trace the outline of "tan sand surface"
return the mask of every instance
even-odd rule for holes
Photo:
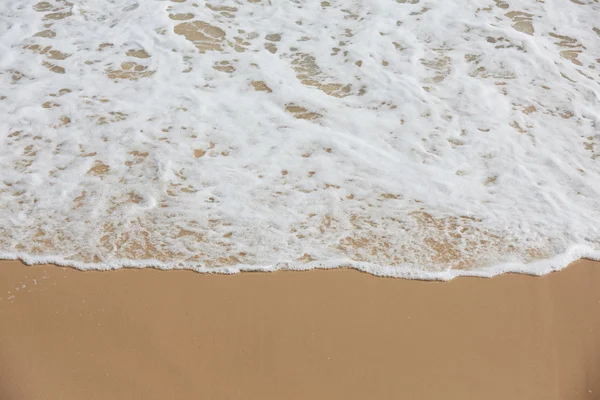
[[[491,279],[461,278],[448,283],[411,281],[376,277],[350,270],[262,273],[246,273],[234,276],[204,275],[192,272],[124,269],[110,272],[85,272],[48,265],[26,266],[18,262],[1,261],[0,272],[0,400],[57,399],[264,399],[503,399],[600,399],[600,263],[583,260],[560,272],[541,277],[506,275]]]

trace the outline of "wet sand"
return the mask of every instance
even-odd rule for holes
[[[123,270],[108,272],[85,272],[53,266],[25,266],[19,262],[1,261],[0,272],[0,400],[57,399],[381,399],[600,399],[600,262],[581,261],[560,272],[541,277],[506,275],[491,279],[461,278],[448,283],[411,281],[376,277],[350,270],[262,273],[246,273],[234,276],[203,275],[187,271]]]

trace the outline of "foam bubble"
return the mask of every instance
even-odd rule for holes
[[[100,269],[127,266],[194,269],[203,272],[354,267],[377,275],[446,280],[459,275],[489,276],[507,271],[545,274],[581,257],[599,258],[600,183],[600,8],[595,1],[448,2],[422,0],[293,2],[82,0],[77,2],[8,0],[0,3],[0,116],[0,257]]]

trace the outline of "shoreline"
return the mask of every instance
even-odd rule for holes
[[[19,262],[28,266],[47,265],[70,268],[81,271],[112,271],[122,269],[153,269],[165,271],[190,271],[202,274],[232,275],[251,272],[265,273],[280,272],[295,272],[319,270],[351,269],[378,277],[422,281],[434,281],[447,282],[459,278],[491,278],[508,274],[522,274],[532,276],[542,276],[565,269],[574,263],[582,261],[600,262],[600,251],[575,246],[565,252],[547,259],[543,259],[530,263],[508,263],[496,264],[478,269],[452,269],[440,271],[423,270],[402,266],[385,266],[364,262],[341,260],[331,260],[326,262],[288,263],[283,262],[268,266],[261,266],[240,264],[220,267],[199,267],[192,263],[173,266],[157,260],[147,260],[143,261],[123,260],[107,263],[100,263],[96,264],[67,261],[59,257],[41,257],[24,254],[0,253],[0,262]]]
[[[293,399],[319,398],[344,399],[384,398],[451,399],[597,399],[600,392],[600,262],[581,260],[562,270],[539,277],[521,274],[505,274],[490,279],[462,278],[446,282],[383,278],[349,269],[234,274],[198,274],[191,271],[123,268],[115,271],[85,271],[51,265],[27,266],[17,261],[0,261],[0,399],[80,399],[176,398]]]

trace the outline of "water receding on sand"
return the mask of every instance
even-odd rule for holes
[[[0,5],[3,56],[0,62],[0,255],[36,261],[51,261],[88,268],[145,265],[226,271],[352,265],[381,275],[447,277],[456,274],[482,274],[489,267],[538,272],[565,265],[574,258],[600,256],[600,201],[600,4],[596,1],[469,1],[460,3],[420,0],[370,1],[276,2],[266,0],[205,2],[188,0],[149,2],[131,0],[35,1],[7,0]],[[552,262],[530,264],[557,256]]]

